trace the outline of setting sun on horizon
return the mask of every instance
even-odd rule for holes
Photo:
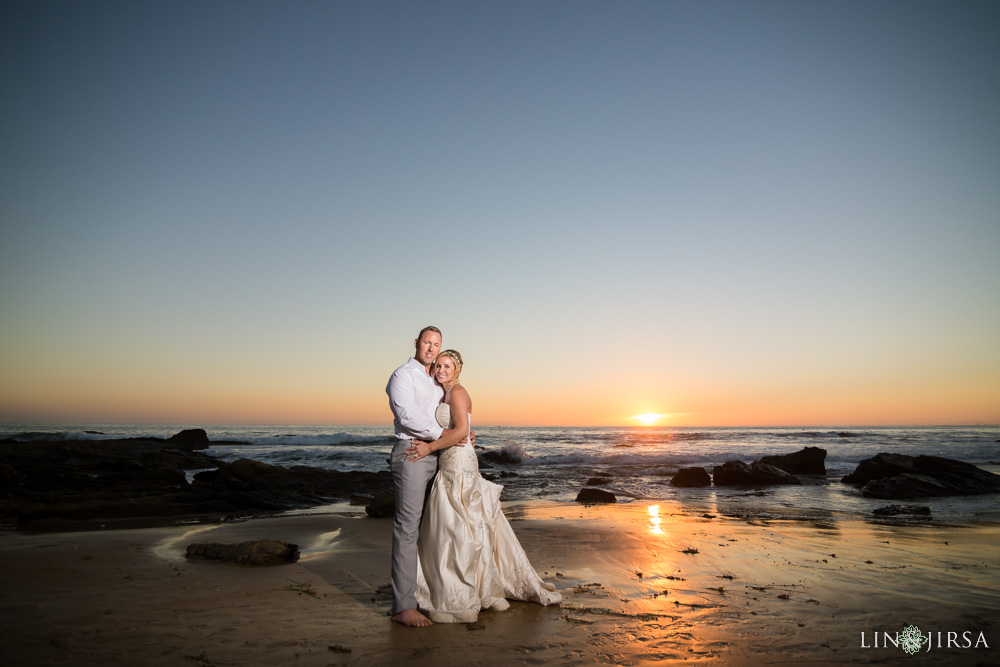
[[[670,416],[668,414],[648,413],[643,413],[630,418],[637,421],[644,426],[649,426],[658,424],[662,420]]]

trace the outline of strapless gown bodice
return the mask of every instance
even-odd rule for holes
[[[562,598],[553,585],[543,581],[531,565],[501,509],[500,496],[503,487],[480,477],[475,449],[466,440],[463,447],[452,446],[440,454],[438,471],[429,494],[418,541],[418,583],[416,593],[418,605],[435,623],[475,622],[481,609],[505,610],[509,607],[508,599],[530,601],[545,605],[560,603]],[[455,428],[448,403],[441,403],[434,414],[443,428]]]
[[[438,473],[453,474],[473,473],[478,475],[479,470],[477,457],[473,449],[468,442],[467,436],[462,446],[452,446],[440,453]],[[436,409],[435,416],[439,425],[446,429],[455,428],[455,422],[451,412],[450,405],[442,402]],[[471,413],[469,419],[469,427],[471,430]]]
[[[436,420],[441,427],[447,429],[454,428],[455,422],[451,415],[450,404],[442,402],[437,408],[435,412],[435,416]]]

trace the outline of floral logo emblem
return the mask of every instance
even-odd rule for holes
[[[899,642],[903,650],[910,655],[917,653],[923,645],[929,643],[929,638],[923,635],[917,626],[913,625],[908,625],[902,632],[899,637]]]

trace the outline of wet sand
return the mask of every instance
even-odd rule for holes
[[[515,602],[507,612],[482,612],[478,623],[412,629],[390,623],[388,582],[391,521],[371,519],[340,507],[337,514],[318,512],[221,525],[0,535],[0,617],[6,637],[0,645],[0,661],[9,665],[379,665],[394,664],[477,665],[542,664],[847,664],[851,663],[987,665],[1000,663],[1000,546],[1000,525],[882,524],[833,516],[808,522],[723,517],[690,505],[637,503],[587,507],[574,504],[513,503],[504,507],[535,568],[565,594],[559,608]],[[185,545],[199,541],[234,542],[272,537],[301,545],[300,562],[262,569],[183,559]],[[912,656],[883,641],[910,624],[932,634],[931,648]],[[947,647],[947,632],[956,632],[957,646]],[[979,646],[963,648],[963,633]]]

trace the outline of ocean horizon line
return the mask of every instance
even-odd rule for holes
[[[679,429],[764,429],[769,428],[792,429],[905,428],[1000,428],[1000,423],[966,422],[951,423],[886,423],[748,424],[714,425],[708,424],[686,425],[656,424],[592,424],[584,425],[562,424],[476,424],[473,428],[575,428],[614,429],[627,428],[649,430],[674,428]],[[295,422],[237,422],[233,421],[201,422],[119,421],[88,422],[68,420],[60,421],[0,421],[0,427],[23,425],[52,426],[159,426],[183,429],[188,428],[222,427],[233,426],[247,427],[370,428],[392,427],[391,421],[375,423]]]

